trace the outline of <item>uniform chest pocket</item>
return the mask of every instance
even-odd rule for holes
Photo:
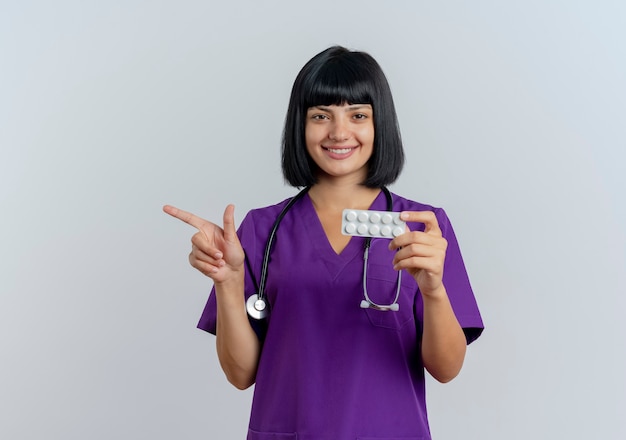
[[[414,321],[413,305],[417,291],[417,285],[413,278],[405,272],[402,272],[398,301],[399,309],[396,311],[383,311],[372,308],[368,308],[364,310],[371,324],[377,327],[399,330],[405,325]],[[369,262],[367,273],[367,292],[371,301],[379,305],[387,306],[393,303],[397,291],[398,281],[398,271],[395,271],[390,264],[378,264]]]

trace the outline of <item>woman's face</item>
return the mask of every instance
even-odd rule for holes
[[[319,168],[318,179],[331,178],[353,178],[359,183],[365,182],[367,175],[367,164],[373,152],[374,134],[373,107],[369,104],[345,104],[341,105],[315,106],[308,109],[305,127],[305,136],[307,151]]]

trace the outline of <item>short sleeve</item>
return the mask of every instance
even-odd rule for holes
[[[438,220],[443,237],[447,240],[448,244],[444,266],[443,282],[449,297],[454,312],[466,336],[468,344],[477,339],[481,334],[484,328],[483,323],[461,253],[457,239],[449,219],[444,210],[436,207],[434,211]]]

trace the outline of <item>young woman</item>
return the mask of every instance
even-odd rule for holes
[[[467,345],[481,334],[483,325],[451,225],[444,211],[389,193],[385,186],[397,180],[405,159],[391,92],[382,70],[370,55],[334,46],[315,56],[302,68],[293,85],[283,137],[282,168],[287,183],[305,189],[291,200],[249,212],[236,232],[233,205],[226,207],[222,227],[168,205],[164,211],[200,230],[192,237],[191,265],[213,280],[214,286],[198,327],[216,335],[218,358],[229,381],[241,390],[255,384],[248,439],[430,439],[425,400],[425,370],[441,383],[452,380],[461,370]],[[351,236],[342,233],[342,211],[348,209],[400,212],[409,230],[392,239]]]

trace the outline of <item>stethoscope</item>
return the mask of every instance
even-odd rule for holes
[[[246,303],[246,309],[249,316],[258,320],[265,318],[269,313],[265,292],[265,288],[267,280],[270,255],[278,228],[282,220],[291,207],[307,193],[310,187],[306,187],[290,200],[281,211],[273,225],[266,244],[262,261],[261,278],[260,282],[257,286],[247,255],[245,261],[254,283],[257,292],[249,297]],[[370,308],[381,311],[399,311],[399,306],[398,301],[401,288],[401,271],[398,271],[396,294],[392,304],[379,304],[372,301],[368,294],[367,285],[367,272],[369,252],[371,245],[372,238],[367,236],[364,246],[364,255],[363,284],[364,299],[360,302],[360,307],[364,309]],[[385,195],[387,204],[387,211],[393,211],[393,202],[391,194],[385,186],[382,189]]]

